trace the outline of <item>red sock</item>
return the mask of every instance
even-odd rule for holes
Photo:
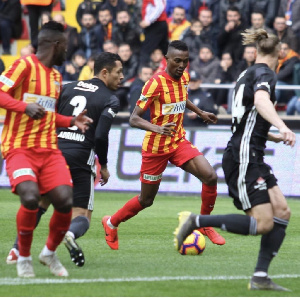
[[[214,209],[214,205],[216,200],[217,194],[217,186],[209,186],[205,184],[202,183],[202,191],[201,195],[202,199],[201,210],[200,214],[205,215],[209,215],[212,211]]]
[[[30,256],[30,252],[33,236],[33,232],[36,225],[36,220],[38,209],[32,210],[25,208],[22,204],[17,214],[16,219],[18,235],[18,240],[19,252],[20,256],[22,256],[26,257]]]
[[[59,212],[56,210],[54,210],[53,214],[50,220],[49,227],[49,233],[48,238],[46,244],[47,248],[52,251],[55,251],[58,245],[60,244],[69,228],[71,222],[72,212],[71,210],[69,213],[63,213]]]
[[[133,217],[139,213],[142,209],[144,209],[141,205],[138,199],[139,196],[135,196],[130,200],[120,209],[113,215],[112,215],[110,220],[113,226],[118,227],[118,225],[122,222],[124,222],[129,219]]]

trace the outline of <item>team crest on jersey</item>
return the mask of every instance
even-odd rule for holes
[[[148,98],[145,96],[141,94],[139,100],[144,101],[142,102],[147,102]]]

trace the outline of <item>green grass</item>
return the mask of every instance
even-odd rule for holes
[[[58,248],[58,256],[69,272],[70,277],[66,279],[54,277],[50,274],[48,269],[38,263],[38,255],[45,243],[47,235],[49,219],[53,209],[45,214],[34,234],[32,249],[33,263],[36,276],[32,285],[26,284],[20,285],[20,279],[16,279],[16,269],[14,265],[6,265],[5,259],[16,235],[15,216],[19,206],[19,199],[7,190],[0,190],[1,218],[0,243],[0,296],[140,296],[240,296],[253,296],[257,297],[266,296],[300,296],[300,262],[299,251],[300,235],[299,231],[300,221],[300,200],[289,200],[289,204],[292,210],[292,216],[285,241],[278,256],[273,260],[269,273],[272,278],[282,286],[290,288],[292,292],[284,293],[269,291],[247,291],[247,284],[255,266],[260,241],[260,237],[243,236],[235,235],[220,231],[227,241],[226,245],[221,247],[214,245],[207,239],[204,254],[197,256],[181,256],[173,247],[173,231],[177,224],[177,213],[182,210],[199,211],[201,200],[197,197],[191,197],[159,195],[151,208],[143,211],[136,217],[120,225],[119,234],[119,251],[113,251],[106,245],[101,222],[102,216],[113,213],[134,195],[127,193],[110,193],[100,192],[96,193],[95,208],[90,229],[84,237],[78,240],[85,253],[86,263],[84,267],[78,268],[71,261],[67,251],[63,245]],[[229,198],[219,197],[213,214],[221,214],[237,212]],[[299,277],[283,278],[284,275],[295,275]],[[62,280],[70,283],[53,284]],[[12,285],[8,285],[4,282],[12,281]],[[238,278],[229,280],[230,276]],[[227,279],[221,281],[222,276]],[[93,278],[96,282],[89,282]],[[179,281],[178,277],[184,278]],[[174,276],[175,280],[169,278]],[[195,276],[195,280],[190,279]]]

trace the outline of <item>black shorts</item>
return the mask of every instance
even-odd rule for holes
[[[234,199],[234,204],[238,209],[246,211],[254,206],[270,202],[268,191],[271,188],[277,185],[277,180],[272,171],[271,167],[264,162],[258,163],[248,163],[242,164],[235,161],[230,150],[226,150],[223,156],[222,165],[229,191],[229,195]]]
[[[95,154],[93,150],[87,149],[67,149],[61,148],[62,152],[70,169],[71,174],[73,182],[73,207],[79,207],[84,209],[93,210],[94,204],[94,183],[96,174],[95,171]]]

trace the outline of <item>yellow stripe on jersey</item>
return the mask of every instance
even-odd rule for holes
[[[30,134],[28,138],[27,145],[27,147],[34,147],[34,143],[36,138],[36,134],[39,130],[39,126],[41,122],[41,120],[35,120],[35,124],[32,128]]]
[[[40,87],[41,89],[40,94],[45,95],[47,95],[47,81],[46,77],[47,78],[45,70],[42,66],[41,64],[38,64],[39,71],[40,73],[40,78],[39,76],[40,82]]]
[[[27,57],[29,58],[27,59],[31,65],[29,83],[30,81],[29,87],[27,93],[34,94],[35,94],[36,86],[36,85],[38,82],[38,80],[36,72],[36,66],[34,62],[31,57]]]
[[[13,144],[13,148],[16,149],[21,147],[22,138],[26,129],[27,121],[29,117],[25,114],[22,114],[20,123],[18,129],[17,136],[18,136],[15,140]],[[13,125],[10,127],[13,128]]]
[[[52,116],[52,112],[46,112],[45,118],[46,116],[45,126],[42,133],[41,132],[40,146],[43,148],[47,148],[47,137],[51,122]]]
[[[8,126],[4,125],[1,137],[1,150],[2,152],[8,150],[9,148],[9,142],[5,142],[5,144],[4,146],[4,142],[3,142],[5,138],[9,141],[12,135],[12,129],[8,129],[12,127],[16,117],[17,113],[15,112],[11,112],[11,115],[9,124],[7,125]]]

